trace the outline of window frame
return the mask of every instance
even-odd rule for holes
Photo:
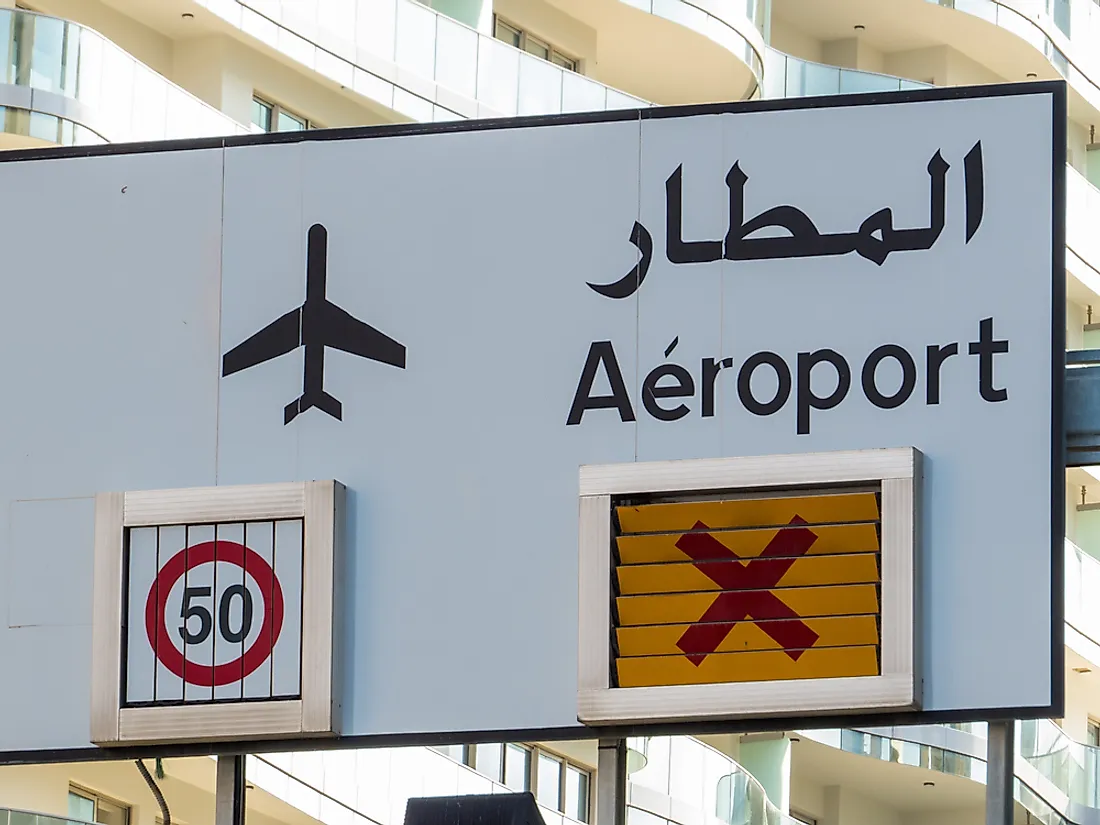
[[[1100,748],[1100,720],[1088,715],[1086,723],[1086,744],[1095,748]]]
[[[583,810],[585,825],[592,825],[593,805],[594,769],[550,748],[535,744],[518,742],[489,742],[485,743],[443,746],[432,746],[432,750],[454,761],[458,761],[454,756],[444,751],[444,747],[462,747],[461,764],[500,785],[509,787],[505,781],[508,750],[510,746],[527,752],[526,788],[518,792],[530,792],[539,804],[552,809],[567,817],[566,804],[568,770],[574,769],[586,778],[585,795]],[[539,800],[538,789],[538,776],[539,760],[543,755],[558,762],[558,791],[556,803],[551,806]],[[500,751],[499,762],[494,773],[489,774],[484,767],[478,765],[477,752],[480,745],[499,745]]]
[[[499,15],[494,12],[493,19],[493,38],[509,44],[514,45],[498,37],[497,32],[498,26],[503,26],[518,36],[519,44],[514,46],[525,53],[563,69],[581,75],[581,60],[558,48],[546,38],[537,35]],[[543,58],[527,50],[528,38],[547,50],[548,56]]]
[[[529,789],[538,804],[544,804],[539,800],[538,789],[538,771],[539,759],[543,755],[558,762],[558,800],[555,806],[544,805],[552,808],[564,816],[569,816],[565,810],[566,802],[566,781],[569,767],[574,768],[587,777],[585,808],[585,819],[580,820],[588,825],[592,822],[592,790],[594,773],[592,769],[573,760],[561,753],[541,745],[523,745],[530,750],[532,756],[529,771]]]
[[[309,118],[293,110],[278,103],[254,90],[252,97],[253,103],[266,107],[270,114],[270,123],[272,128],[265,130],[253,121],[249,122],[251,126],[260,129],[259,133],[272,134],[283,133],[277,127],[279,116],[283,114],[290,118],[302,123],[304,127],[301,131],[307,131],[318,127],[316,123]]]
[[[106,803],[116,807],[125,812],[125,825],[133,825],[133,806],[116,798],[98,792],[73,782],[68,782],[68,795],[74,795],[93,803],[94,808],[92,818],[92,823],[99,823],[100,803]]]

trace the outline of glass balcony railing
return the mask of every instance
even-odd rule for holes
[[[1017,724],[1017,751],[1037,772],[1068,797],[1071,803],[1100,812],[1100,749],[1079,743],[1073,740],[1051,720],[1021,722]]]
[[[1067,246],[1073,253],[1095,269],[1100,270],[1100,234],[1095,230],[1100,224],[1100,190],[1082,174],[1072,167],[1067,167],[1066,184],[1067,207],[1066,214],[1066,238]]]
[[[1100,10],[1094,0],[928,0],[943,6],[978,15],[996,22],[1008,21],[992,9],[989,5],[1000,5],[1007,12],[1033,19],[1049,19],[1064,37],[1088,43],[1092,37],[1100,37]]]
[[[42,813],[10,809],[0,809],[0,825],[94,825],[80,820],[64,818]]]
[[[250,755],[246,758],[246,775],[249,782],[326,825],[401,825],[409,798],[477,794],[509,793],[513,790],[430,748],[413,747],[390,749],[346,750]],[[540,812],[546,825],[582,825],[560,812],[540,804]]]
[[[482,33],[412,0],[379,0],[371,3],[345,4],[346,16],[340,19],[319,19],[320,3],[274,3],[257,0],[194,0],[230,24],[303,65],[411,119],[421,121],[576,112],[646,107],[649,103],[527,53]]]
[[[1100,560],[1083,550],[1067,538],[1065,544],[1065,618],[1067,623],[1080,633],[1092,640],[1100,643],[1100,606],[1095,595],[1100,592]],[[1096,195],[1100,199],[1100,191]]]
[[[621,0],[626,4],[676,23],[716,42],[748,66],[759,85],[763,74],[762,57],[766,50],[762,34],[766,24],[767,12],[764,0],[697,0],[693,2],[682,0]]]
[[[886,75],[837,67],[803,60],[770,48],[766,51],[763,92],[765,98],[779,98],[871,92],[897,91],[906,89],[927,88],[929,84]]]
[[[645,755],[645,767],[630,774],[628,796],[628,825],[661,825],[683,822],[688,809],[691,823],[704,822],[713,825],[797,825],[797,821],[783,814],[769,799],[760,783],[734,760],[698,740],[688,737],[649,737],[628,739],[628,747]],[[669,800],[675,800],[675,806],[669,804]]]
[[[1017,767],[1014,794],[1031,816],[1030,821],[1047,825],[1090,825],[1100,820],[1100,749],[1076,742],[1051,720],[1032,720],[1016,722],[1016,745]],[[984,783],[986,778],[985,751],[986,723],[936,726],[881,728],[863,730],[835,730],[802,731],[803,737],[847,752],[914,767],[938,771]]]
[[[91,29],[60,19],[22,10],[0,9],[0,102],[3,132],[69,145],[81,145],[108,142],[156,140],[238,134],[247,131],[240,124],[181,89]]]

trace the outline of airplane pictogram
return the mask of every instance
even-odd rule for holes
[[[687,532],[677,540],[676,547],[695,561],[694,566],[723,589],[699,620],[684,632],[677,645],[697,667],[719,647],[737,623],[751,619],[780,645],[794,662],[819,639],[818,634],[800,619],[798,614],[771,591],[800,557],[805,555],[817,540],[817,535],[802,525],[808,523],[795,514],[787,528],[778,531],[758,557],[741,562],[736,554],[709,533]],[[698,520],[692,530],[707,530],[707,525]]]
[[[406,350],[403,345],[350,314],[326,298],[327,258],[327,231],[322,224],[313,224],[307,234],[306,300],[302,305],[288,312],[248,338],[224,355],[222,376],[225,377],[293,351],[304,345],[303,393],[284,408],[284,424],[288,424],[301,413],[315,407],[338,420],[342,420],[342,403],[324,390],[324,348],[334,348],[357,356],[404,369],[406,362]]]

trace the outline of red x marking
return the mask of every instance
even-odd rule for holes
[[[798,558],[804,555],[816,541],[817,535],[805,527],[790,526],[779,530],[757,558],[741,563],[737,555],[712,535],[700,532],[685,533],[677,540],[676,547],[695,561],[695,567],[724,589],[697,622],[683,633],[677,645],[697,667],[717,649],[738,622],[751,619],[780,645],[791,659],[797,661],[806,648],[812,647],[819,637],[792,609],[768,589],[776,586]],[[806,525],[806,521],[795,515],[788,525]],[[707,525],[697,520],[693,530],[707,530]]]

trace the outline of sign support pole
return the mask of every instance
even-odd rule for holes
[[[245,813],[245,755],[219,755],[217,759],[215,805],[215,825],[244,825]]]
[[[988,722],[987,754],[986,825],[1012,825],[1014,820],[1014,802],[1013,793],[1014,783],[1015,721]]]
[[[598,745],[596,814],[595,825],[625,825],[626,817],[626,739],[601,740]]]

